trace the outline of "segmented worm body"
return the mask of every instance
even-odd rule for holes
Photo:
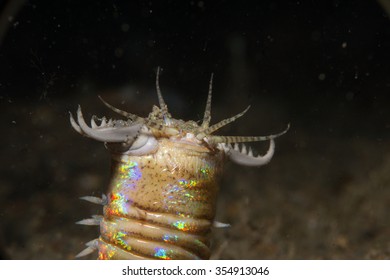
[[[156,85],[159,102],[159,107],[155,106],[147,118],[143,118],[116,108],[103,101],[106,106],[127,119],[123,120],[102,119],[98,126],[96,117],[91,118],[91,126],[87,126],[79,106],[77,113],[77,123],[70,113],[71,124],[76,131],[83,135],[104,143],[112,155],[112,174],[107,195],[101,198],[88,196],[81,199],[103,205],[103,216],[97,216],[77,222],[81,225],[100,225],[100,237],[85,244],[88,247],[76,256],[81,257],[98,250],[98,259],[208,259],[210,255],[210,235],[212,226],[224,226],[224,224],[214,221],[218,182],[221,175],[223,163],[227,156],[233,161],[242,165],[259,166],[269,162],[274,152],[274,138],[284,134],[288,129],[278,134],[266,136],[224,136],[212,135],[215,131],[242,116],[249,108],[237,115],[210,126],[212,86],[212,76],[210,81],[209,90],[203,121],[200,125],[193,121],[185,121],[172,118],[162,96],[159,86],[159,68],[157,69]],[[265,155],[254,156],[252,151],[244,146],[240,148],[237,143],[259,141],[270,140],[269,149]]]

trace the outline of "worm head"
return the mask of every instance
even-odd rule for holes
[[[139,156],[148,154],[152,154],[158,150],[160,139],[167,139],[179,147],[185,146],[186,149],[204,153],[222,153],[228,156],[232,161],[242,165],[255,166],[263,165],[269,162],[274,154],[275,144],[274,139],[286,133],[289,128],[289,124],[285,130],[280,133],[266,136],[222,136],[212,134],[217,130],[236,120],[245,114],[248,110],[249,106],[242,112],[234,116],[221,121],[213,125],[210,125],[211,117],[211,108],[212,88],[213,74],[210,78],[209,89],[203,120],[201,124],[191,121],[186,121],[172,118],[169,112],[160,90],[159,83],[159,78],[160,68],[157,69],[156,83],[157,93],[160,107],[154,106],[152,111],[147,118],[143,118],[116,108],[106,102],[101,98],[102,102],[109,108],[115,112],[126,118],[126,120],[99,119],[93,115],[90,127],[86,124],[80,106],[77,111],[77,122],[70,113],[70,121],[73,128],[82,135],[89,137],[98,141],[105,142],[107,147],[113,152],[118,153]],[[251,149],[246,147],[245,142],[270,141],[269,148],[265,155],[259,155],[255,156]],[[238,143],[242,143],[240,147]]]

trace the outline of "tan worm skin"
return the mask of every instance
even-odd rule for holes
[[[177,142],[161,139],[158,150],[154,155],[140,156],[113,157],[113,165],[112,178],[109,186],[108,199],[108,204],[104,206],[104,218],[101,224],[101,236],[99,240],[99,259],[128,258],[192,259],[197,258],[207,259],[210,255],[210,229],[215,213],[215,206],[218,188],[218,181],[222,167],[223,153],[219,151],[211,154],[207,149]]]

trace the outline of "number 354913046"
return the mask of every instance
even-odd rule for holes
[[[216,267],[216,275],[266,275],[264,276],[269,275],[269,271],[268,267]]]

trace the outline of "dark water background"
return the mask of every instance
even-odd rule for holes
[[[376,1],[274,1],[48,1],[7,0],[0,3],[0,215],[0,257],[15,259],[71,259],[84,248],[84,243],[98,236],[97,229],[78,226],[74,222],[101,212],[100,208],[79,200],[79,196],[103,194],[109,175],[109,156],[102,144],[82,137],[70,128],[68,111],[76,112],[77,104],[81,104],[85,115],[113,116],[96,97],[100,93],[110,104],[145,117],[157,101],[154,85],[156,66],[162,66],[161,87],[171,112],[175,118],[199,120],[203,114],[210,74],[214,72],[214,89],[212,118],[214,122],[241,112],[249,103],[252,109],[242,118],[222,131],[227,135],[265,135],[282,131],[289,122],[292,129],[277,141],[275,157],[268,166],[252,168],[227,164],[219,200],[218,220],[230,223],[232,228],[215,230],[214,246],[216,254],[222,259],[389,259],[390,250],[390,20],[383,5]],[[253,146],[262,152],[267,145],[260,143]]]

